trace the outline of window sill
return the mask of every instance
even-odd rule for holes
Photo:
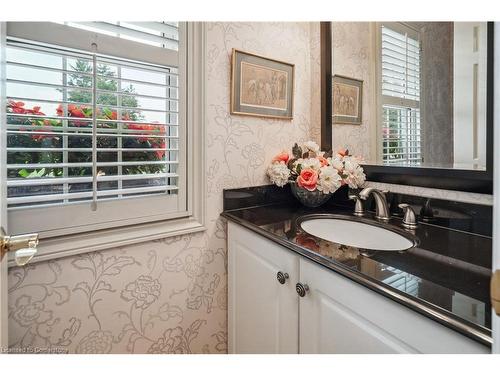
[[[158,239],[181,235],[198,232],[206,230],[205,226],[192,217],[172,220],[153,222],[142,224],[117,228],[94,231],[85,233],[42,239],[39,244],[37,253],[30,263],[34,263],[44,261],[96,251],[98,251],[145,242]],[[14,254],[9,254],[8,267],[15,267]]]

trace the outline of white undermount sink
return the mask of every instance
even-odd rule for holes
[[[401,251],[410,249],[416,245],[416,241],[413,236],[400,234],[395,231],[380,226],[369,224],[351,219],[331,217],[318,217],[304,218],[300,222],[300,227],[309,234],[332,242],[363,249],[383,251]]]

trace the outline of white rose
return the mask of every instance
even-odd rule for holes
[[[357,188],[364,184],[366,180],[366,175],[364,174],[363,169],[358,163],[356,159],[351,157],[344,157],[344,170],[343,172],[345,176],[345,182],[352,188]]]
[[[342,180],[336,169],[330,166],[325,166],[320,168],[319,181],[317,189],[322,192],[326,194],[335,192],[341,185]]]
[[[348,156],[347,156],[345,157],[344,158],[344,170],[348,172],[354,172],[359,166],[360,165],[356,162],[358,161],[352,157]]]
[[[295,166],[301,165],[302,166],[301,170],[310,168],[318,172],[321,167],[321,162],[316,158],[301,159],[303,158],[296,160]]]
[[[304,143],[302,148],[304,153],[305,152],[310,151],[316,154],[320,151],[320,146],[316,143],[313,141],[308,141]]]
[[[335,157],[327,159],[330,165],[338,171],[342,171],[344,167],[344,164],[342,158],[338,156]]]
[[[283,187],[287,183],[290,176],[290,171],[287,166],[283,163],[274,163],[269,166],[267,170],[267,174],[269,177],[271,182],[279,187]]]

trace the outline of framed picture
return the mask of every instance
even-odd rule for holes
[[[362,90],[363,82],[364,81],[338,75],[334,75],[332,81],[332,110],[333,124],[352,124],[357,125],[361,124],[362,118]]]
[[[256,116],[285,119],[293,119],[294,83],[294,65],[284,62],[233,49],[232,54],[231,89],[231,101],[230,108],[231,114]]]

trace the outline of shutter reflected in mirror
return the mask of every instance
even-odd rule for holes
[[[382,160],[385,165],[418,165],[422,163],[421,142],[420,113],[420,45],[418,38],[418,33],[401,25],[394,27],[383,25],[381,29],[381,81],[382,93],[381,97],[382,105]]]

